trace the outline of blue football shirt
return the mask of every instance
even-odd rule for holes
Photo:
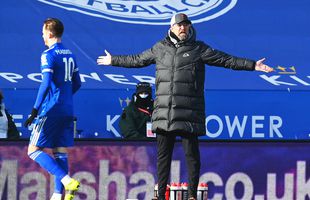
[[[68,49],[64,47],[62,43],[56,43],[48,49],[43,52],[41,56],[41,64],[42,82],[39,90],[34,108],[39,109],[41,108],[40,116],[73,116],[73,94],[81,87],[81,82],[79,74],[79,70],[77,66],[75,57],[72,52]]]

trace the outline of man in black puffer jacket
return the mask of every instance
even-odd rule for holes
[[[185,14],[181,13],[174,15],[171,20],[170,29],[166,38],[158,42],[151,48],[137,55],[112,56],[105,50],[106,56],[99,56],[97,60],[98,65],[109,65],[133,68],[145,67],[151,64],[156,64],[156,96],[152,118],[152,131],[157,133],[157,143],[158,191],[159,195],[158,199],[165,199],[164,195],[169,175],[173,149],[176,136],[181,136],[187,164],[189,177],[189,183],[188,192],[190,199],[196,199],[197,187],[199,179],[200,165],[200,157],[198,141],[198,136],[206,135],[205,118],[204,84],[205,78],[205,64],[223,67],[235,70],[241,70],[271,72],[273,69],[263,63],[264,59],[257,61],[235,57],[214,49],[203,42],[196,40],[196,34],[191,22]]]

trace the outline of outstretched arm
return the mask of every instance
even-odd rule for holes
[[[262,62],[266,61],[265,60],[265,58],[258,60],[255,64],[255,70],[258,71],[267,72],[271,72],[275,70]]]
[[[109,52],[105,50],[106,55],[100,56],[97,59],[97,64],[100,65],[109,65],[125,67],[130,68],[138,68],[147,66],[155,63],[155,55],[154,50],[155,49],[151,48],[139,54],[133,55],[122,55],[112,56]]]
[[[100,56],[97,58],[97,64],[100,65],[111,65],[112,56],[111,55],[106,49],[105,51],[106,55]]]
[[[274,69],[264,64],[263,62],[265,58],[259,60],[255,62],[254,60],[247,59],[234,56],[228,54],[218,50],[214,49],[209,46],[205,44],[204,43],[202,50],[201,58],[205,64],[216,66],[219,66],[232,69],[235,70],[243,70],[254,71],[252,70],[267,72],[272,72]]]

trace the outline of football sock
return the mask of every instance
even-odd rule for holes
[[[61,179],[67,174],[58,164],[51,156],[41,150],[37,150],[33,152],[29,154],[28,154],[30,158],[39,164],[40,166],[51,174]]]
[[[67,153],[64,153],[56,152],[52,154],[54,154],[55,160],[62,169],[68,174],[68,158]],[[61,178],[55,176],[54,181],[54,192],[57,193],[63,193],[64,187],[61,181]]]

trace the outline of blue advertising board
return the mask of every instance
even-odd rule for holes
[[[71,1],[67,0],[45,0],[23,1],[12,0],[3,2],[0,8],[1,13],[0,24],[2,43],[0,47],[0,88],[4,92],[6,106],[14,116],[17,125],[23,137],[29,137],[30,131],[22,127],[22,123],[30,112],[35,100],[41,77],[40,72],[40,54],[45,49],[42,38],[42,22],[48,17],[58,17],[64,22],[65,28],[63,43],[76,54],[83,84],[82,88],[76,96],[75,103],[76,115],[78,119],[78,129],[82,130],[80,137],[91,138],[110,138],[121,137],[118,126],[119,115],[124,107],[128,104],[137,82],[146,81],[155,84],[155,65],[138,69],[128,69],[96,65],[96,58],[107,49],[112,55],[141,53],[166,36],[171,16],[175,13],[184,12],[190,17],[197,32],[197,38],[218,49],[231,54],[256,60],[265,57],[266,63],[276,70],[270,73],[234,71],[216,67],[206,66],[206,76],[205,87],[207,135],[202,139],[243,139],[308,140],[310,132],[308,115],[310,107],[306,105],[309,101],[310,72],[308,58],[310,29],[308,25],[310,2],[305,0],[294,2],[288,0],[264,2],[257,0],[249,1],[227,0],[220,1],[214,0],[207,1],[175,0],[171,1],[157,0],[133,0],[129,1],[115,0],[84,0]]]

